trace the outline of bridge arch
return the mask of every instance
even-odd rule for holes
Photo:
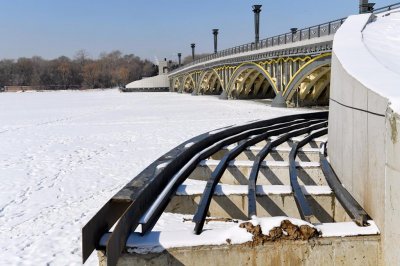
[[[298,100],[302,105],[324,104],[328,104],[329,100],[330,75],[331,65],[331,53],[327,53],[316,57],[304,64],[293,76],[288,83],[283,93],[283,98],[288,102],[293,102]]]
[[[182,78],[180,77],[176,77],[178,78],[174,78],[172,84],[172,92],[180,92],[182,88],[181,86],[182,84]]]
[[[251,62],[247,62],[240,65],[236,68],[231,77],[226,88],[228,98],[274,98],[278,91],[275,79],[261,66],[255,63]]]
[[[222,93],[223,89],[222,80],[218,72],[211,68],[203,71],[203,72],[200,76],[198,88],[197,92],[198,94],[219,95]]]
[[[193,78],[191,74],[187,74],[183,79],[182,90],[182,92],[192,93],[195,90],[196,86],[195,87],[196,83]]]

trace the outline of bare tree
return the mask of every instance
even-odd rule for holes
[[[40,57],[24,58],[20,58],[16,61],[12,60],[0,60],[0,86],[15,85],[38,86],[42,88],[62,88],[67,89],[73,87],[102,88],[106,88],[123,85],[143,77],[152,76],[157,74],[157,67],[151,62],[147,60],[143,60],[133,54],[124,55],[118,50],[107,53],[101,53],[98,59],[94,60],[89,57],[88,53],[84,50],[80,50],[75,55],[73,60],[64,56],[51,60],[45,60]]]

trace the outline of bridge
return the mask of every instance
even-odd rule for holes
[[[171,91],[184,93],[220,95],[229,99],[271,99],[273,106],[329,104],[329,111],[293,115],[251,122],[208,132],[188,140],[154,161],[107,202],[82,230],[84,261],[97,248],[101,265],[155,264],[176,265],[194,264],[331,265],[397,265],[400,259],[396,243],[400,236],[398,225],[400,221],[400,141],[398,135],[400,124],[400,73],[393,63],[400,59],[399,54],[390,53],[392,63],[371,44],[378,41],[382,44],[399,46],[391,38],[399,27],[399,3],[377,10],[372,14],[360,14],[284,34],[217,52],[174,70],[168,75]],[[178,230],[152,231],[160,220]],[[385,23],[389,36],[379,35],[379,26]],[[367,1],[360,7],[371,8]],[[162,215],[172,218],[172,222]]]
[[[327,104],[329,99],[330,67],[333,36],[345,19],[341,19],[265,39],[256,44],[250,43],[223,50],[193,62],[171,72],[169,76],[170,82],[170,90],[176,92],[183,92],[197,94],[217,94],[229,99],[274,99],[273,105],[282,106],[287,102],[292,103],[298,100],[302,105],[319,104]]]
[[[345,22],[346,18],[341,18],[336,20],[302,29],[293,28],[290,32],[219,51],[185,65],[171,72],[168,77],[170,82],[170,91],[198,95],[206,94],[219,95],[226,99],[271,99],[274,107],[321,105],[328,105],[331,74],[331,61],[333,38],[340,26]],[[378,13],[395,8],[396,5],[377,9],[373,12]]]

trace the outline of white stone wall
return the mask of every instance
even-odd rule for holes
[[[154,76],[154,77],[143,78],[143,79],[132,82],[126,85],[126,88],[133,89],[138,88],[136,89],[151,88],[167,88],[169,87],[169,83],[168,76],[163,74],[163,75]]]
[[[400,253],[397,247],[400,235],[399,227],[400,223],[400,139],[397,132],[400,127],[399,115],[393,112],[391,106],[391,94],[387,92],[394,88],[400,89],[400,79],[388,81],[388,70],[381,67],[368,52],[362,42],[362,32],[369,19],[369,15],[360,15],[349,18],[335,36],[332,60],[332,80],[331,80],[328,154],[333,168],[345,186],[376,222],[382,233],[383,261],[384,265],[400,265]]]

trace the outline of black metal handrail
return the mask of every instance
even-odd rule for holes
[[[164,190],[161,194],[162,197],[157,198],[160,200],[154,202],[147,213],[142,217],[140,222],[139,222],[142,226],[142,234],[144,234],[151,230],[167,206],[173,193],[175,192],[177,188],[190,174],[196,167],[200,161],[205,159],[209,157],[216,152],[226,146],[242,140],[250,136],[262,133],[263,132],[288,125],[298,122],[305,121],[302,119],[293,121],[281,123],[275,125],[248,130],[239,134],[224,139],[205,149],[200,152],[187,163],[171,180],[171,182],[175,182],[168,187],[167,185]]]
[[[307,126],[309,127],[304,127],[299,129],[290,131],[281,136],[275,140],[270,142],[266,145],[264,147],[257,155],[254,161],[252,169],[249,178],[248,191],[248,217],[250,218],[257,215],[256,202],[256,185],[259,171],[262,160],[263,161],[273,148],[287,141],[291,138],[294,137],[311,132],[313,130],[319,129],[327,126],[327,121],[320,123]]]
[[[136,229],[139,224],[142,217],[149,209],[180,169],[182,169],[192,158],[205,149],[224,139],[240,134],[246,131],[264,127],[272,126],[281,123],[285,123],[300,119],[322,119],[327,117],[328,112],[317,112],[304,114],[285,116],[262,121],[258,121],[243,125],[225,128],[217,131],[203,134],[185,142],[164,155],[150,165],[134,178],[122,189],[105,204],[100,210],[82,229],[83,257],[83,262],[87,259],[94,249],[97,248],[101,237],[106,233],[114,226],[114,229],[107,241],[106,247],[107,257],[107,265],[116,265],[121,252],[124,250],[126,241],[131,231]],[[177,184],[184,181],[183,177]],[[165,167],[158,167],[165,163]]]
[[[222,50],[216,53],[205,56],[176,69],[169,73],[171,74],[175,73],[185,68],[201,63],[226,56],[248,52],[266,48],[284,45],[308,39],[312,39],[335,34],[336,32],[344,22],[348,18],[346,17],[342,18],[316,25],[297,30],[293,32],[289,32],[278,35],[260,40],[257,45],[253,42],[240,45]],[[380,13],[392,10],[396,8],[400,8],[400,3],[397,3],[376,9],[372,13]]]
[[[328,132],[327,126],[327,122],[326,122],[323,129],[315,131],[304,138],[293,146],[289,155],[289,164],[290,182],[292,189],[294,193],[294,197],[300,213],[301,218],[307,222],[311,222],[312,218],[315,217],[305,196],[299,184],[295,159],[297,155],[298,149],[299,149],[308,143],[313,139],[327,134]]]
[[[324,143],[322,149],[320,153],[320,160],[321,168],[326,178],[328,184],[332,190],[336,197],[347,213],[358,226],[364,226],[368,225],[368,221],[370,218],[366,211],[363,208],[354,198],[344,187],[340,181],[336,174],[332,168],[326,157],[326,143]]]

